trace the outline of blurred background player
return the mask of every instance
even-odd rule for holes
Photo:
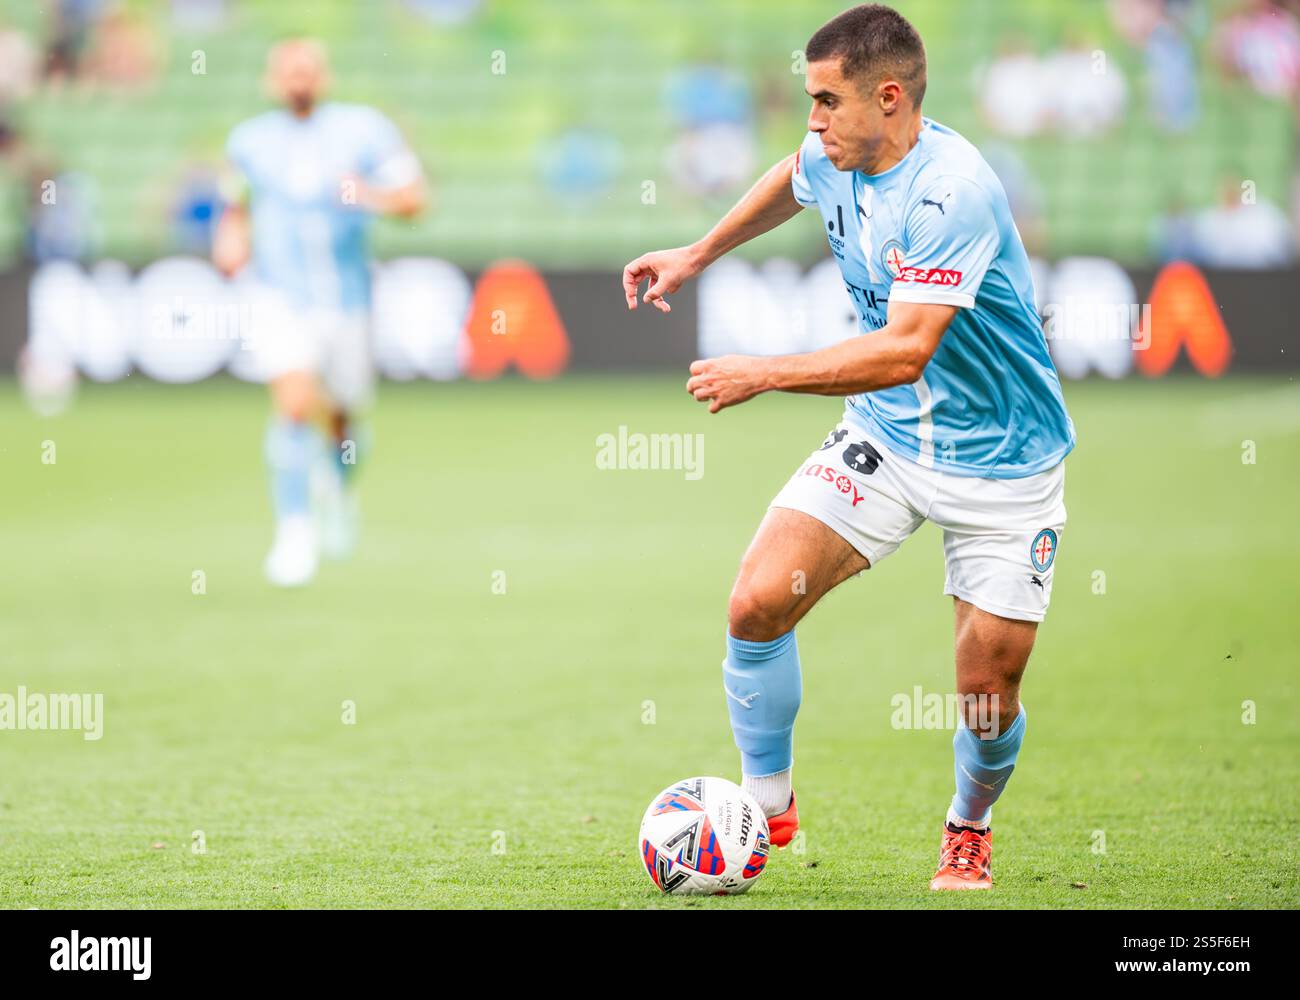
[[[355,542],[357,507],[351,479],[358,453],[353,420],[371,396],[374,376],[367,335],[370,294],[368,223],[374,214],[410,218],[425,207],[425,187],[419,162],[393,123],[380,112],[362,105],[320,102],[330,80],[324,47],[311,39],[293,39],[274,46],[267,60],[267,87],[281,107],[245,121],[232,131],[226,149],[231,171],[224,185],[226,205],[215,234],[212,259],[226,275],[235,275],[251,258],[250,331],[259,368],[269,381],[274,411],[265,442],[276,524],[274,542],[263,566],[268,579],[278,586],[302,586],[315,576],[319,550],[337,558],[348,554]]]

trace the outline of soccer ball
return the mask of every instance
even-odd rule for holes
[[[694,777],[675,783],[654,798],[643,816],[639,837],[639,852],[650,878],[662,892],[681,895],[734,894],[746,892],[761,876],[768,858],[770,838],[766,817],[752,796],[728,780],[715,777]]]

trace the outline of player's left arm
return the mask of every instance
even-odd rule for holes
[[[402,137],[396,126],[383,116],[376,116],[368,167],[361,173],[345,179],[352,186],[355,203],[375,214],[410,219],[424,211],[429,201],[428,187],[418,158]]]
[[[708,401],[711,413],[746,401],[763,392],[776,391],[828,395],[853,395],[914,383],[920,378],[959,309],[974,307],[977,290],[1000,245],[999,225],[988,193],[966,178],[941,176],[919,194],[909,211],[904,230],[905,260],[891,286],[886,325],[879,330],[811,353],[778,357],[729,356],[693,362],[687,389],[698,401]]]
[[[887,325],[873,334],[851,339],[811,353],[774,357],[733,355],[693,362],[687,389],[698,401],[710,401],[710,413],[736,405],[768,390],[842,397],[917,382],[959,308],[951,305],[891,302]]]
[[[403,184],[391,187],[376,187],[363,179],[358,185],[358,203],[368,210],[376,214],[401,218],[414,218],[424,211],[428,203],[428,193],[426,184],[422,176]]]

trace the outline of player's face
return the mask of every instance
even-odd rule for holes
[[[325,65],[319,53],[310,46],[289,43],[273,54],[269,70],[270,86],[277,98],[297,112],[304,113],[310,110],[320,97],[325,87],[327,73]]]
[[[874,152],[884,137],[884,115],[874,92],[865,92],[860,83],[845,77],[840,71],[840,60],[833,59],[809,63],[806,70],[806,90],[813,101],[807,127],[821,136],[826,155],[836,169],[844,171],[862,168],[872,161]]]

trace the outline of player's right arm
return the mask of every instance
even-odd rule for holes
[[[251,229],[247,204],[227,204],[224,209],[215,229],[212,252],[213,263],[221,273],[230,278],[245,266],[251,255]]]
[[[637,294],[640,283],[648,278],[651,282],[642,300],[668,313],[671,308],[663,297],[674,292],[687,280],[697,275],[724,254],[746,242],[775,228],[796,215],[804,207],[793,195],[792,178],[797,154],[791,154],[768,170],[741,199],[705,237],[689,246],[645,254],[628,264],[623,272],[623,284],[628,308],[633,311],[637,306]]]
[[[249,207],[251,185],[244,167],[243,153],[248,144],[248,124],[236,128],[227,141],[226,152],[227,162],[219,177],[218,187],[223,208],[213,234],[212,259],[217,269],[228,277],[235,275],[248,263],[252,253],[252,239]]]

